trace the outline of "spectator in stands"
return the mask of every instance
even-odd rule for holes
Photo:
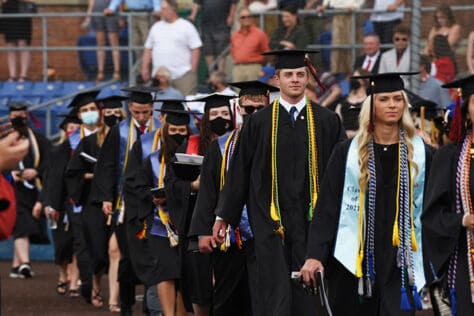
[[[374,33],[369,33],[364,36],[363,41],[363,48],[364,54],[356,58],[354,65],[354,69],[361,68],[368,71],[373,74],[377,74],[379,69],[380,59],[381,55],[380,44],[380,40],[378,35]]]
[[[106,46],[106,35],[107,33],[110,46],[118,48],[119,44],[119,38],[118,34],[119,30],[119,23],[120,17],[117,15],[107,15],[107,9],[111,1],[109,0],[89,0],[87,12],[88,14],[95,13],[104,13],[104,16],[93,16],[92,18],[86,17],[85,24],[90,18],[90,24],[95,33],[97,44],[97,46]],[[98,70],[96,80],[96,82],[104,81],[105,77],[104,73],[105,69],[105,64],[106,52],[101,49],[97,49],[97,64]],[[120,80],[120,51],[117,49],[112,51],[112,58],[114,71],[112,78],[114,80]]]
[[[12,48],[19,47],[24,48],[31,44],[32,24],[32,18],[6,18],[1,21],[2,25],[2,29],[5,36],[5,41],[7,46]],[[13,50],[11,51],[7,51],[7,60],[9,73],[9,77],[8,81],[17,81],[22,82],[26,81],[31,60],[31,55],[29,50]],[[20,13],[20,1],[14,0],[8,0],[6,1],[2,0],[2,13],[9,14]],[[20,67],[20,72],[18,78],[17,65],[17,57],[19,57]]]
[[[354,137],[359,128],[359,114],[363,102],[367,97],[367,90],[369,83],[369,79],[354,79],[350,78],[350,93],[336,106],[335,111],[340,117],[341,119],[348,138]],[[359,68],[353,72],[352,76],[367,76],[371,74],[367,69]]]
[[[352,30],[352,15],[349,13],[358,9],[363,5],[364,0],[347,0],[343,1],[337,0],[324,0],[323,3],[316,8],[316,13],[324,12],[329,7],[338,10],[348,10],[347,14],[335,14],[332,18],[332,45],[346,45],[351,44],[352,32],[356,30]],[[342,48],[332,48],[331,53],[331,65],[330,69],[333,74],[344,74],[344,76],[352,72],[352,61],[350,49]],[[314,3],[319,0],[313,0]]]
[[[466,57],[466,61],[469,73],[472,74],[474,74],[474,31],[473,31],[469,33],[467,47]]]
[[[317,101],[321,106],[326,107],[334,111],[342,91],[342,90],[335,76],[329,71],[324,71],[326,72],[318,73],[319,79],[321,83],[326,89],[324,92],[319,86],[320,85],[315,85],[315,92],[317,97]]]
[[[171,85],[171,72],[164,66],[160,66],[156,72],[152,85],[159,88],[158,92],[155,95],[154,99],[161,99],[159,100],[171,99],[182,100],[184,97],[182,93],[173,87]],[[154,109],[160,109],[163,102],[154,102]]]
[[[216,58],[228,47],[230,40],[230,31],[234,21],[234,17],[238,0],[194,0],[193,2],[191,14],[188,18],[194,22],[198,12],[201,8],[200,30],[203,43],[203,47],[202,48],[206,63],[209,71],[213,71],[212,67]],[[217,71],[224,71],[225,63],[225,58],[221,58],[217,64]]]
[[[288,6],[281,10],[282,25],[277,28],[271,36],[270,45],[270,50],[291,49],[305,49],[309,42],[308,37],[302,25],[300,25],[298,16],[297,11],[297,7],[293,6]]]
[[[265,59],[261,54],[264,52],[269,51],[269,39],[265,32],[254,25],[250,10],[246,7],[241,7],[238,12],[238,14],[240,25],[240,29],[235,32],[231,35],[231,47],[230,54],[233,58],[234,64],[232,76],[234,82],[247,81],[256,80],[262,64]]]
[[[435,73],[435,77],[444,83],[454,81],[456,74],[456,66],[454,54],[452,50],[446,37],[442,35],[435,35],[433,42],[433,63],[436,69]]]
[[[370,19],[372,22],[375,32],[379,37],[382,44],[388,44],[392,42],[394,28],[399,25],[402,21],[404,17],[404,12],[401,10],[405,8],[404,0],[375,0],[374,3],[373,10],[378,11],[371,14]]]
[[[254,14],[257,13],[262,13],[267,11],[270,10],[276,9],[278,4],[276,0],[244,0],[244,5],[248,7],[249,11]]]
[[[433,53],[434,37],[437,35],[441,35],[447,38],[449,44],[451,48],[454,52],[461,38],[461,26],[456,23],[455,17],[449,5],[445,4],[439,5],[434,13],[434,24],[429,33],[427,46],[424,50],[424,53],[430,55]]]
[[[161,12],[162,20],[154,24],[150,31],[145,45],[145,49],[143,54],[142,75],[144,82],[150,81],[150,64],[153,64],[152,74],[154,75],[160,66],[166,66],[171,72],[172,85],[184,95],[195,94],[197,89],[197,71],[199,63],[200,51],[202,43],[196,28],[188,21],[178,17],[178,5],[176,0],[163,0],[161,8]]]
[[[430,57],[426,55],[421,55],[419,61],[420,65],[419,67],[421,83],[420,84],[419,96],[424,99],[430,100],[434,102],[438,105],[437,109],[443,109],[448,106],[451,101],[448,89],[442,88],[443,82],[430,75],[432,63]]]
[[[208,83],[209,85],[209,89],[211,93],[216,93],[235,96],[239,96],[238,95],[235,91],[230,88],[226,80],[226,74],[223,72],[215,71],[210,74]]]
[[[104,10],[104,14],[109,15],[113,15],[120,11],[120,8],[123,2],[125,2],[127,12],[149,12],[148,16],[132,16],[131,21],[131,30],[130,39],[132,46],[143,47],[145,43],[148,33],[152,25],[160,18],[161,4],[162,0],[111,0],[109,6]],[[135,58],[139,61],[139,57],[142,53],[140,49],[135,52]],[[138,76],[139,80],[136,81],[140,82],[142,76]],[[139,72],[141,68],[139,64],[137,68]]]
[[[399,25],[394,29],[393,42],[395,47],[383,53],[381,57],[379,68],[379,73],[396,72],[408,72],[410,68],[410,49],[409,45],[410,39],[410,33],[409,28],[403,25]],[[409,82],[405,79],[405,87],[409,87]]]

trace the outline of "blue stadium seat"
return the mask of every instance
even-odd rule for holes
[[[1,87],[0,90],[0,96],[15,96],[24,95],[28,94],[31,90],[33,85],[33,82],[28,81],[26,82],[4,82]]]
[[[114,95],[126,95],[126,93],[120,90],[124,87],[127,87],[127,85],[119,83],[114,83],[110,85],[103,88],[97,98],[105,98]]]
[[[94,83],[89,81],[83,81],[85,82],[79,81],[73,81],[69,82],[64,82],[60,96],[63,96],[75,93],[78,93],[85,89],[90,88],[94,86]]]
[[[61,96],[63,86],[63,82],[58,81],[56,82],[36,82],[33,87],[33,88],[29,94],[29,95],[34,96],[39,96],[44,98],[59,97]]]
[[[9,101],[10,97],[6,96],[0,96],[0,108],[1,108],[5,107],[6,110],[6,107],[6,106]],[[2,116],[1,114],[0,117]]]
[[[43,98],[39,96],[24,95],[22,96],[14,96],[10,97],[9,101],[24,101],[28,102],[32,105],[35,105],[40,104]]]

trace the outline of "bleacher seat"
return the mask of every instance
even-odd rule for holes
[[[21,96],[26,95],[31,91],[33,84],[33,82],[29,81],[25,82],[4,82],[0,88],[0,96]]]
[[[33,88],[30,94],[32,96],[38,96],[42,97],[46,99],[50,99],[56,97],[60,97],[62,92],[63,84],[63,82],[57,81],[55,82],[36,82],[33,86]]]
[[[9,101],[24,101],[28,102],[32,105],[35,105],[40,104],[43,98],[39,96],[24,95],[22,96],[13,96],[9,98]]]
[[[62,88],[62,92],[61,90],[60,96],[63,96],[71,94],[78,93],[85,89],[90,88],[94,86],[94,82],[88,81],[73,81],[69,82],[64,82]]]
[[[98,96],[99,100],[101,98],[105,98],[114,95],[126,95],[126,93],[120,90],[123,88],[128,86],[127,85],[126,83],[114,83],[101,89],[101,91],[99,95]]]

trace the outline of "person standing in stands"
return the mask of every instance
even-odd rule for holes
[[[405,8],[405,0],[375,0],[374,3],[373,10],[378,11],[371,14],[370,19],[373,24],[375,33],[378,35],[382,44],[390,44],[392,40],[394,32],[394,28],[401,24],[404,18],[404,12],[401,10]]]
[[[298,271],[304,263],[308,228],[319,196],[319,185],[325,172],[327,163],[334,147],[340,140],[345,139],[344,130],[337,114],[311,102],[305,95],[305,89],[310,75],[306,65],[305,55],[314,51],[302,50],[283,50],[268,52],[264,54],[276,56],[276,73],[280,88],[280,97],[269,106],[251,115],[244,125],[227,174],[226,181],[215,210],[216,218],[213,228],[213,237],[216,243],[223,243],[228,225],[238,227],[244,206],[246,206],[254,238],[255,251],[258,270],[252,277],[257,280],[257,290],[258,315],[317,315],[319,309],[316,297],[308,296],[298,284],[291,282],[290,275],[292,271]]]
[[[33,131],[28,125],[28,119],[30,115],[28,112],[29,103],[22,101],[15,101],[7,104],[9,111],[9,119],[14,129],[18,131],[21,136],[29,140],[29,148],[28,153],[11,173],[16,201],[16,221],[13,233],[14,241],[14,251],[10,278],[31,278],[34,274],[30,262],[29,251],[30,253],[30,243],[35,243],[43,244],[49,242],[46,232],[46,224],[45,217],[41,214],[42,206],[41,195],[43,177],[48,165],[50,150],[50,142],[41,134]]]
[[[132,306],[135,302],[135,286],[138,282],[130,260],[130,256],[128,248],[126,228],[126,206],[123,200],[123,191],[124,175],[129,159],[129,152],[135,142],[141,135],[154,130],[160,126],[159,121],[153,118],[153,101],[152,94],[156,89],[145,87],[130,87],[122,90],[129,92],[129,99],[128,106],[131,116],[111,128],[105,139],[99,154],[95,168],[91,199],[95,203],[99,203],[103,213],[107,216],[107,224],[112,225],[117,239],[121,255],[118,274],[120,298],[120,307],[122,315],[131,315]]]
[[[197,84],[197,73],[202,42],[196,29],[189,21],[183,19],[178,16],[178,5],[176,0],[163,0],[161,8],[161,12],[162,20],[154,24],[150,30],[146,41],[141,72],[144,82],[148,82],[153,77],[160,66],[165,66],[170,70],[171,74],[172,85],[184,95],[196,94]],[[152,64],[152,71],[150,76],[150,64]]]

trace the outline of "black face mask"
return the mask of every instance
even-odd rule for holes
[[[155,87],[159,87],[160,85],[160,81],[158,80],[160,79],[154,78],[152,80],[152,86]]]
[[[212,83],[209,83],[208,85],[208,89],[212,92],[218,91],[217,90],[217,86]]]
[[[11,118],[11,123],[13,128],[16,129],[21,129],[26,127],[27,125],[27,119],[23,117],[16,117],[12,119]]]
[[[187,139],[188,136],[187,135],[177,134],[172,134],[174,135],[169,135],[171,139],[173,139],[179,147],[182,143],[183,143],[185,139]]]
[[[114,115],[107,115],[109,116],[104,116],[104,122],[107,126],[111,127],[119,123],[121,119],[118,117]]]
[[[350,79],[349,83],[350,85],[350,90],[356,90],[360,88],[361,86],[361,82],[360,84],[359,80],[355,79]]]
[[[217,118],[211,121],[210,122],[211,129],[216,135],[220,136],[231,130],[232,126],[232,121],[221,117],[217,117]]]

